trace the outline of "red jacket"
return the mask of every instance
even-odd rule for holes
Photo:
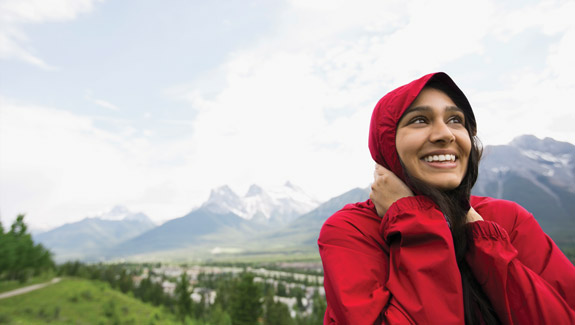
[[[462,324],[464,318],[461,279],[454,253],[450,230],[443,215],[431,200],[423,196],[402,198],[391,206],[383,219],[378,217],[371,201],[348,205],[328,219],[322,228],[318,241],[324,269],[324,283],[328,305],[323,324],[369,324],[378,323],[405,324],[409,323],[420,324],[438,323],[445,324]],[[471,205],[485,219],[471,224],[472,244],[467,255],[467,261],[504,324],[575,324],[575,268],[539,226],[531,214],[513,202],[482,197],[472,197]]]
[[[449,324],[463,324],[464,318],[461,278],[457,264],[450,230],[445,218],[434,202],[423,195],[401,199],[392,204],[382,219],[378,216],[371,201],[348,205],[327,220],[321,230],[318,243],[324,268],[324,285],[328,304],[323,324],[365,324],[382,323],[403,324],[407,323],[424,324],[434,323]],[[539,226],[531,214],[516,203],[484,197],[471,197],[471,205],[485,220],[471,223],[469,235],[470,245],[466,259],[476,278],[489,298],[501,321],[506,324],[575,324],[575,268]],[[393,91],[381,99],[374,111],[370,131],[370,150],[374,160],[404,179],[403,173],[395,147],[395,130],[400,117],[430,79],[434,77],[451,86],[467,114],[475,124],[471,108],[463,94],[445,73],[428,75]]]

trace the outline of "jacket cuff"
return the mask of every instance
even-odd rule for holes
[[[507,231],[502,227],[496,223],[491,221],[477,221],[471,223],[467,225],[467,229],[468,237],[474,239],[506,239],[509,237]]]
[[[396,215],[402,211],[411,210],[427,210],[437,208],[436,204],[428,196],[411,196],[402,198],[394,202],[389,208],[386,213],[387,216]]]
[[[411,231],[424,231],[429,227],[429,220],[435,222],[440,221],[445,224],[447,230],[447,223],[444,216],[431,199],[425,196],[411,196],[399,199],[391,205],[384,216],[380,225],[379,232],[385,240],[389,234],[399,231],[405,234]],[[422,229],[418,230],[415,229],[423,227]]]

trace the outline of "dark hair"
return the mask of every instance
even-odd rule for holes
[[[448,220],[452,235],[455,250],[455,254],[462,280],[465,320],[465,324],[480,324],[482,321],[487,324],[496,324],[500,323],[491,303],[478,283],[465,259],[465,255],[468,248],[468,240],[466,232],[466,223],[467,213],[470,208],[470,199],[471,191],[478,177],[479,162],[482,154],[482,146],[476,135],[476,126],[474,118],[468,118],[472,116],[471,109],[466,100],[461,98],[461,94],[442,82],[432,80],[425,86],[442,91],[450,97],[456,105],[463,110],[465,117],[465,127],[468,132],[471,142],[471,150],[465,175],[459,186],[451,190],[444,191],[427,184],[422,180],[417,179],[409,174],[405,166],[401,163],[409,187],[417,193],[427,196],[433,200]]]

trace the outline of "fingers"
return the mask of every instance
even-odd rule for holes
[[[466,222],[469,223],[475,222],[478,221],[482,221],[484,220],[480,214],[476,212],[474,208],[472,207],[470,207],[469,212],[468,210]]]
[[[375,165],[375,171],[374,173],[378,175],[384,175],[386,173],[390,172],[390,171],[381,165],[377,163]]]

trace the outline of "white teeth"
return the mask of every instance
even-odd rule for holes
[[[425,161],[428,162],[435,162],[435,161],[439,162],[450,161],[454,162],[456,158],[455,155],[449,154],[445,155],[431,155],[424,158]]]

